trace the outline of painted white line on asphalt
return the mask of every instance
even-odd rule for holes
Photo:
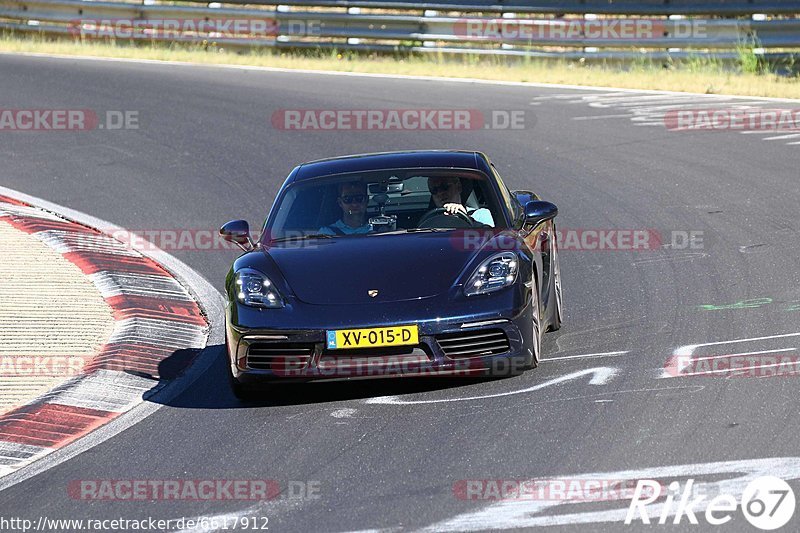
[[[591,358],[611,357],[615,357],[627,354],[630,352],[628,351],[616,351],[612,352],[607,352],[586,354],[569,356],[548,358],[540,360],[541,363],[545,362],[566,360],[586,358],[593,357]]]
[[[761,140],[780,140],[791,139],[800,137],[800,134],[788,134],[786,135],[781,135],[770,137],[766,137]]]
[[[729,354],[712,356],[693,358],[692,361],[709,360],[719,359],[721,358],[740,357],[754,355],[758,355],[772,353],[789,352],[797,349],[793,346],[792,348],[788,348],[771,350],[767,350]]]
[[[619,528],[623,527],[633,494],[607,501],[603,510],[577,511],[586,505],[585,499],[565,499],[553,500],[518,499],[501,501],[486,506],[477,511],[467,512],[431,525],[420,531],[432,533],[458,531],[490,531],[576,524],[614,524]],[[575,483],[594,480],[628,480],[632,483],[642,479],[694,479],[694,494],[705,495],[731,494],[739,500],[750,482],[761,476],[775,476],[787,481],[800,479],[800,457],[776,457],[773,458],[677,465],[611,472],[557,475],[547,475],[551,479],[567,479]],[[677,510],[687,507],[660,500],[645,506],[645,512],[655,522],[664,511],[666,517],[676,515]],[[697,515],[706,510],[712,498],[698,498],[689,505]],[[639,519],[632,522],[634,527],[641,524]],[[568,513],[570,508],[575,508],[576,512]],[[584,526],[585,531],[592,528]]]
[[[696,349],[704,347],[760,341],[796,337],[800,336],[800,333],[790,333],[788,334],[781,334],[768,336],[748,338],[687,345],[681,346],[675,349],[672,356],[674,358],[686,359],[692,357]],[[656,370],[660,372],[659,378],[666,379],[677,377],[696,375],[702,374],[685,374],[673,375],[674,370],[665,368]],[[764,351],[752,352],[752,354],[761,353],[772,353],[784,350]],[[708,356],[704,359],[711,359],[715,357],[731,357],[730,354],[719,356]],[[762,368],[769,368],[775,365],[767,365]],[[740,354],[741,355],[750,355],[750,353]],[[796,348],[791,348],[788,350],[793,350]],[[708,371],[709,374],[714,372]],[[688,361],[685,366],[688,366]]]
[[[345,408],[339,409],[334,411],[330,413],[330,416],[336,418],[351,418],[358,410],[351,408]]]
[[[678,348],[673,352],[673,355],[678,356],[691,356],[696,348],[710,346],[717,346],[727,344],[732,344],[756,341],[778,339],[783,338],[796,337],[800,336],[800,332],[796,333],[782,334],[775,335],[731,340],[695,344],[691,345],[685,345]]]
[[[717,370],[712,370],[697,372],[684,373],[674,376],[668,376],[671,377],[695,377],[707,375],[721,374],[724,373],[733,374],[736,370],[728,369],[721,369]],[[776,364],[760,365],[751,366],[741,369],[751,371],[761,369],[772,368],[785,365],[785,363],[774,363]]]
[[[606,119],[630,118],[635,115],[628,113],[626,114],[618,114],[600,115],[586,116],[572,117],[572,120],[577,121],[599,120]]]
[[[145,419],[190,386],[213,364],[215,353],[207,347],[223,343],[224,337],[224,298],[204,277],[179,260],[150,243],[145,243],[141,249],[137,248],[140,253],[154,260],[176,277],[194,296],[206,312],[210,327],[206,348],[199,354],[191,366],[179,377],[172,381],[147,401],[140,403],[131,410],[76,441],[51,453],[27,466],[0,478],[0,491],[8,488],[58,465],[78,455],[111,438]],[[31,204],[93,228],[103,228],[105,232],[127,231],[119,226],[79,211],[5,187],[0,185],[0,194]]]
[[[614,91],[622,93],[664,95],[690,96],[712,100],[719,98],[740,99],[746,99],[767,102],[788,102],[797,103],[798,99],[709,94],[669,91],[587,86],[563,84],[552,84],[532,82],[520,82],[466,78],[460,78],[369,73],[331,71],[308,69],[295,69],[276,67],[218,64],[205,64],[147,59],[113,58],[75,55],[0,51],[0,55],[6,55],[44,58],[126,63],[207,68],[217,68],[239,70],[297,74],[305,74],[386,79],[397,79],[427,81],[441,81],[461,83],[553,89],[565,89],[581,91],[597,91],[601,92]]]
[[[176,533],[207,533],[210,531],[217,531],[231,529],[235,530],[239,524],[239,520],[248,518],[255,507],[244,510],[245,511],[209,516],[206,515],[188,518],[174,519],[170,520],[178,525],[182,519],[182,524],[196,524],[196,527],[189,527],[178,530],[172,530]],[[268,527],[263,528],[268,530]]]
[[[369,404],[392,405],[408,405],[431,404],[458,402],[496,398],[533,392],[544,388],[590,375],[593,376],[588,384],[595,385],[605,385],[618,373],[618,369],[613,367],[597,367],[567,374],[524,389],[499,393],[476,396],[429,400],[404,400],[397,396],[386,396],[367,399],[364,403]]]

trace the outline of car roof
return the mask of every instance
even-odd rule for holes
[[[489,168],[488,160],[484,154],[474,151],[448,150],[419,150],[413,151],[384,152],[343,156],[304,163],[295,169],[293,181],[297,181],[330,175],[398,168],[465,168],[488,172]]]

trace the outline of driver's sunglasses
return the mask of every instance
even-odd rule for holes
[[[363,203],[366,199],[366,195],[361,194],[359,195],[344,195],[339,197],[343,203],[349,204],[356,203]]]
[[[440,192],[444,192],[450,190],[452,186],[452,184],[443,184],[434,187],[430,187],[429,190],[432,195],[436,195],[440,193]]]

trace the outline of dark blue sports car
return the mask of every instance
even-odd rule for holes
[[[558,208],[528,191],[510,192],[490,160],[483,153],[464,151],[412,151],[349,156],[305,163],[293,169],[280,190],[258,239],[251,239],[248,224],[240,219],[226,223],[219,232],[247,252],[235,261],[227,277],[226,340],[232,386],[238,397],[247,396],[265,382],[419,375],[513,375],[538,365],[543,331],[559,329],[562,318],[562,294],[554,221]]]

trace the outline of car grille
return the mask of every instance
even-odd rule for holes
[[[505,331],[498,329],[490,330],[477,330],[446,334],[436,335],[436,339],[440,347],[446,356],[452,358],[461,358],[494,355],[505,353],[510,350],[510,343]]]
[[[419,345],[355,349],[323,350],[319,363],[319,369],[336,368],[344,368],[350,366],[369,368],[374,368],[382,366],[394,366],[403,364],[410,365],[426,363],[432,360],[431,350],[423,344]]]
[[[252,369],[281,370],[296,370],[308,367],[314,350],[314,343],[303,344],[299,343],[253,343],[248,347],[247,356],[247,366]]]

